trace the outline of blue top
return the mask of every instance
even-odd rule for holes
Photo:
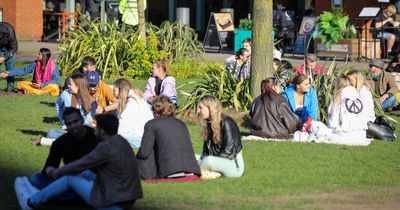
[[[300,117],[303,123],[307,120],[307,117],[310,117],[314,119],[314,120],[318,120],[318,100],[317,95],[315,89],[311,87],[309,92],[305,93],[304,98],[304,103],[301,116]],[[296,106],[294,97],[295,85],[291,85],[286,88],[284,95],[290,106],[292,112],[295,113],[296,109]]]
[[[9,76],[22,76],[26,75],[35,71],[36,67],[36,61],[34,61],[34,62],[22,68],[16,69],[9,71]],[[60,75],[58,66],[56,63],[55,68],[52,73],[52,77],[50,81],[41,83],[41,89],[49,84],[60,84]],[[35,73],[33,77],[33,82],[35,82]]]

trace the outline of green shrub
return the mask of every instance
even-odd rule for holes
[[[240,30],[252,30],[252,20],[250,19],[244,18],[246,19],[240,19],[239,25],[238,28]]]
[[[208,70],[210,65],[215,65],[218,63],[217,62],[194,60],[186,59],[188,60],[184,60],[178,61],[176,62],[171,65],[172,70],[171,75],[175,77],[177,79],[195,79],[198,75],[198,73],[202,73],[207,71]]]
[[[194,30],[189,27],[178,22],[173,24],[166,22],[159,28],[147,23],[147,38],[146,43],[138,39],[138,29],[124,24],[119,27],[113,22],[103,25],[98,21],[92,21],[84,19],[79,26],[75,30],[70,32],[69,39],[64,39],[61,41],[60,48],[61,53],[58,62],[61,70],[61,74],[68,75],[80,66],[84,57],[89,56],[93,57],[96,61],[99,69],[103,71],[103,78],[116,78],[123,76],[138,79],[146,79],[149,75],[153,62],[161,58],[169,58],[171,62],[196,58],[202,51],[201,45]],[[89,27],[91,30],[84,30]]]
[[[152,26],[151,28],[155,33],[159,41],[160,47],[168,53],[168,59],[172,62],[179,61],[185,59],[192,59],[197,58],[203,51],[202,43],[198,41],[198,36],[194,29],[190,28],[190,26],[183,24],[179,21],[172,23],[168,21],[164,21],[160,27]]]
[[[250,94],[250,90],[249,86],[250,82],[249,80],[241,80],[237,81],[232,74],[229,74],[223,67],[219,65],[211,66],[206,72],[202,72],[198,73],[199,81],[196,81],[186,84],[187,85],[195,84],[193,91],[189,93],[184,91],[179,91],[181,95],[188,97],[185,105],[181,106],[178,111],[180,115],[184,115],[196,110],[197,103],[199,99],[205,95],[213,95],[218,97],[223,107],[227,109],[234,109],[237,111],[247,111],[250,107],[253,99]]]

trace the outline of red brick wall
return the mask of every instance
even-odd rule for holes
[[[11,23],[15,29],[17,38],[20,39],[38,40],[41,38],[43,31],[43,6],[42,0],[0,0],[0,8],[3,8],[3,21]]]

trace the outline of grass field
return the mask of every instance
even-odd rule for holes
[[[374,141],[367,147],[355,147],[309,143],[247,141],[243,143],[244,147],[243,154],[245,161],[245,173],[242,178],[234,179],[221,178],[216,180],[190,183],[162,184],[151,184],[143,183],[144,197],[136,203],[136,209],[396,209],[400,208],[400,141],[389,142],[381,141]],[[41,134],[45,134],[48,129],[59,127],[54,107],[55,97],[47,96],[0,96],[0,209],[5,210],[19,209],[13,188],[13,183],[16,176],[24,175],[28,176],[37,171],[41,170],[50,147],[39,147],[30,145],[30,140]],[[200,126],[195,124],[188,124],[196,154],[201,152]],[[42,209],[87,209],[74,207],[65,207],[58,205],[47,205]],[[400,113],[396,112],[392,114],[396,119],[400,120]],[[143,87],[146,81],[135,82],[138,86]],[[5,88],[5,80],[0,80],[0,87]],[[396,136],[400,136],[399,127]],[[186,81],[177,81],[181,84]],[[180,103],[185,103],[181,98]]]

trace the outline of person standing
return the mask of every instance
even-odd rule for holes
[[[4,63],[6,68],[6,71],[13,71],[14,67],[14,63],[15,55],[18,49],[18,45],[14,29],[12,25],[6,22],[0,22],[0,65]],[[7,92],[10,92],[14,90],[14,78],[13,76],[9,76],[8,78],[7,76]]]

